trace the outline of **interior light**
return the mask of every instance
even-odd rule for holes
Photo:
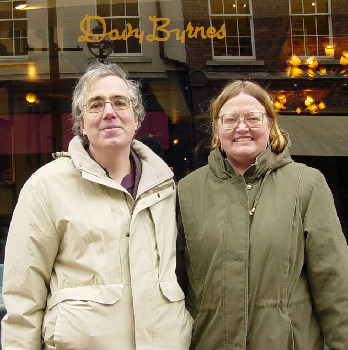
[[[293,55],[293,57],[292,55],[288,61],[288,63],[295,66],[299,66],[301,63],[301,59],[299,58],[295,55]]]
[[[325,55],[328,56],[332,56],[334,55],[335,47],[332,45],[328,45],[324,47],[325,51]]]
[[[325,103],[322,101],[321,101],[318,106],[320,110],[321,109],[325,109],[326,107]]]
[[[33,93],[29,93],[25,95],[27,96],[25,97],[27,102],[30,104],[36,103],[35,102],[37,98],[35,94]]]
[[[178,144],[179,142],[179,140],[178,139],[174,139],[173,142],[173,144]]]
[[[25,10],[23,9],[27,8],[27,3],[24,1],[20,1],[15,3],[15,7],[14,8],[18,10]]]
[[[314,101],[314,100],[311,96],[307,96],[305,100],[305,105],[308,107],[312,105]]]
[[[318,67],[318,63],[315,59],[314,57],[311,57],[307,59],[307,63],[308,67],[312,68],[316,68]]]

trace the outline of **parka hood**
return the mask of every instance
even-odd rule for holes
[[[293,162],[290,155],[290,151],[291,143],[288,134],[286,134],[287,138],[287,143],[283,151],[278,154],[273,152],[272,151],[270,145],[257,157],[255,163],[248,168],[243,175],[245,179],[251,180],[255,179],[264,175],[267,171],[276,169],[282,167],[287,164]],[[215,176],[219,178],[223,178],[232,177],[238,176],[233,169],[233,168],[228,160],[220,150],[219,148],[214,148],[211,152],[208,158],[208,163],[211,169]]]

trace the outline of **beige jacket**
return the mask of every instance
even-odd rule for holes
[[[2,350],[24,349],[37,350],[42,348],[41,335],[45,341],[44,349],[123,350],[133,349],[148,350],[181,350],[188,349],[191,337],[192,319],[184,305],[184,295],[177,282],[175,274],[175,250],[176,234],[175,211],[175,186],[172,173],[163,161],[139,141],[132,142],[132,149],[141,160],[142,172],[135,201],[124,188],[107,176],[104,170],[87,155],[79,140],[76,136],[70,143],[69,152],[38,170],[23,187],[12,219],[6,248],[3,289],[4,302],[8,312],[2,322]]]

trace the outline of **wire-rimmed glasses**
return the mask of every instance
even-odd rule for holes
[[[89,100],[83,107],[86,107],[86,110],[90,113],[100,113],[104,110],[106,103],[110,103],[112,107],[115,111],[122,111],[127,109],[130,107],[130,103],[132,100],[125,96],[115,96],[110,99],[110,101],[105,101],[102,99],[98,98]]]
[[[222,122],[222,127],[227,130],[231,130],[236,129],[239,124],[241,120],[250,128],[259,128],[262,126],[265,113],[263,112],[249,112],[241,116],[234,113],[226,113],[219,116]]]

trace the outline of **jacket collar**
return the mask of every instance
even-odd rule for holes
[[[136,156],[137,160],[141,162],[141,173],[137,193],[140,194],[156,185],[173,178],[173,173],[164,161],[145,145],[137,140],[133,140],[131,144],[131,153]],[[76,136],[70,141],[68,150],[72,160],[77,169],[102,179],[109,179],[105,170],[93,159],[89,155],[78,136]]]

